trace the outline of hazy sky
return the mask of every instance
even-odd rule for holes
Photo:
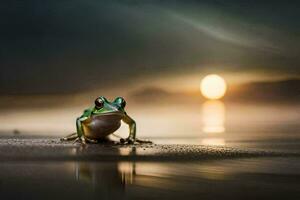
[[[254,0],[250,1],[238,0],[177,1],[139,0],[124,1],[74,0],[35,0],[23,1],[11,0],[0,3],[0,65],[1,69],[0,78],[0,94],[37,94],[68,93],[98,88],[108,88],[113,85],[122,86],[129,84],[143,84],[143,80],[151,81],[156,79],[166,82],[179,79],[183,82],[183,76],[188,83],[189,76],[193,77],[207,73],[223,73],[234,79],[239,79],[260,77],[269,79],[276,76],[300,76],[300,19],[300,1],[270,1]]]

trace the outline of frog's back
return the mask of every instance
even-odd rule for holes
[[[110,115],[93,115],[89,118],[83,122],[83,131],[85,136],[91,139],[101,139],[105,138],[109,135],[117,130],[121,125],[121,120],[123,116],[118,114],[112,114]]]

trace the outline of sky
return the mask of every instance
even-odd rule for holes
[[[103,1],[89,0],[46,0],[42,1],[36,0],[22,1],[12,0],[0,2],[0,23],[1,27],[0,36],[0,95],[67,94],[78,93],[96,89],[109,90],[114,88],[139,87],[155,85],[161,86],[176,90],[176,86],[181,89],[187,89],[197,85],[203,75],[209,73],[220,73],[230,82],[237,82],[299,77],[300,73],[300,22],[299,1],[268,1],[254,0],[250,1],[234,0],[181,1],[169,0],[162,1],[156,0],[107,0]]]

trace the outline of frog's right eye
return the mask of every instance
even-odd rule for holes
[[[95,101],[95,106],[98,108],[102,108],[104,104],[104,102],[101,98],[97,98]]]

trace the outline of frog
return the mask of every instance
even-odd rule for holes
[[[89,143],[98,143],[102,142],[109,141],[108,136],[112,134],[119,129],[121,125],[121,120],[129,126],[129,136],[125,139],[120,137],[120,143],[123,144],[148,143],[152,143],[151,141],[147,141],[141,140],[136,138],[136,124],[135,120],[128,115],[125,110],[126,102],[123,97],[117,97],[112,101],[110,101],[103,96],[99,96],[94,100],[94,105],[84,110],[82,115],[76,119],[76,132],[60,139],[63,141],[71,141],[69,140],[79,141],[84,144]]]

